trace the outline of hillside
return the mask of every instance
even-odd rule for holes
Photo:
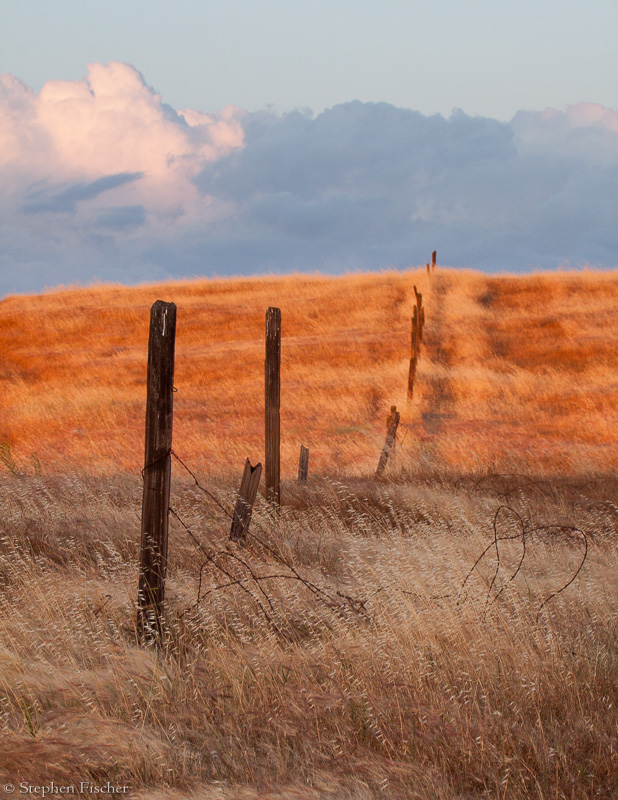
[[[362,475],[373,469],[383,437],[385,416],[393,403],[403,412],[398,463],[410,472],[533,472],[551,474],[607,473],[616,469],[618,418],[618,282],[617,274],[590,272],[491,277],[469,271],[439,270],[431,280],[422,270],[338,277],[304,276],[186,282],[133,288],[110,286],[55,291],[36,296],[13,296],[0,301],[0,439],[8,444],[18,464],[27,465],[34,452],[47,472],[63,472],[73,464],[108,472],[140,469],[143,458],[143,430],[149,306],[158,297],[178,305],[174,449],[191,463],[213,474],[238,473],[247,455],[255,462],[263,457],[263,391],[264,313],[269,304],[282,308],[282,477],[295,476],[300,443],[310,447],[312,472]],[[405,407],[414,283],[423,293],[427,316],[424,347],[412,407]]]
[[[0,605],[0,787],[65,787],[127,786],[119,795],[134,800],[541,800],[617,797],[618,614],[618,483],[616,479],[618,276],[591,272],[506,278],[442,269],[429,280],[425,272],[193,282],[152,287],[99,287],[4,299],[0,307]],[[167,581],[161,648],[140,645],[136,625],[148,307],[158,297],[178,304],[174,448],[199,474],[199,486],[173,461]],[[230,520],[244,458],[262,458],[264,313],[269,304],[282,307],[283,504],[278,513],[258,496],[246,547],[229,540]],[[414,283],[424,294],[426,325],[413,402],[405,405]],[[388,409],[395,402],[403,412],[398,447],[384,480],[373,479]],[[295,481],[299,443],[310,446],[310,481]]]

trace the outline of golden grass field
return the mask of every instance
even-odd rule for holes
[[[311,276],[241,280],[198,281],[134,288],[105,286],[7,298],[0,303],[0,438],[10,444],[16,461],[25,463],[35,451],[47,472],[61,472],[74,463],[111,472],[143,466],[143,432],[149,307],[158,298],[178,305],[174,447],[178,454],[213,474],[240,473],[247,455],[254,461],[263,459],[263,401],[264,315],[269,304],[282,309],[282,476],[295,476],[301,442],[310,448],[312,472],[360,476],[371,470],[383,437],[385,416],[393,403],[403,411],[402,422],[411,427],[403,445],[412,469],[513,472],[529,469],[546,475],[615,471],[618,457],[618,278],[615,273],[563,273],[516,277],[489,277],[469,271],[443,270],[430,282],[424,271],[389,272],[332,278]],[[405,410],[414,283],[423,292],[426,309],[426,339],[413,408]]]
[[[4,298],[0,305],[0,797],[6,784],[79,786],[80,781],[129,786],[123,797],[159,800],[438,800],[618,797],[618,550],[618,368],[618,277],[615,273],[581,272],[491,277],[470,271],[439,270],[430,278],[421,270],[373,274],[197,281],[134,288],[102,286]],[[213,557],[209,563],[174,516],[170,523],[166,632],[162,651],[138,646],[135,630],[148,317],[155,298],[178,303],[174,449],[198,475],[207,497],[174,461],[171,506]],[[282,503],[279,517],[259,498],[247,548],[228,542],[229,516],[245,458],[263,459],[264,312],[270,304],[282,309]],[[413,402],[405,403],[414,283],[423,294],[427,323]],[[382,482],[373,479],[392,403],[402,411],[399,446]],[[310,447],[310,480],[304,487],[295,480],[300,443]]]

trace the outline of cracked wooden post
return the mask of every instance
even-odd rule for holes
[[[432,271],[435,271],[436,263],[437,252],[435,249],[432,253],[432,262],[431,267]]]
[[[262,471],[262,464],[260,463],[253,467],[247,457],[234,511],[231,528],[230,539],[237,542],[244,544],[246,541],[254,504],[256,499]]]
[[[396,439],[397,428],[400,420],[400,415],[395,406],[393,406],[388,429],[384,446],[381,454],[376,472],[376,478],[380,478],[383,474],[387,464],[390,455],[393,449]]]
[[[279,308],[269,307],[266,313],[266,348],[265,371],[265,478],[266,500],[278,507],[280,504],[280,374],[281,352],[281,312]]]
[[[143,493],[141,527],[141,555],[138,588],[137,630],[140,641],[149,643],[160,639],[165,590],[168,543],[168,525],[171,470],[174,364],[176,320],[176,304],[157,300],[151,308],[147,372],[147,394],[145,428],[145,453],[143,475]]]
[[[298,481],[307,481],[308,475],[309,449],[302,445],[301,444],[300,451],[298,477]]]

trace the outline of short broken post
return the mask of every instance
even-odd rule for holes
[[[265,370],[265,488],[267,501],[278,507],[280,503],[280,375],[281,353],[281,312],[279,308],[269,307],[266,313],[266,347]]]
[[[430,266],[428,262],[426,265],[427,274],[430,275]]]
[[[140,641],[146,643],[160,641],[165,589],[168,543],[168,525],[171,470],[174,364],[176,319],[176,305],[159,300],[151,307],[147,376],[147,393],[145,431],[145,454],[143,474],[143,493],[141,527],[141,555],[138,589],[137,632]]]
[[[392,407],[392,412],[384,446],[381,454],[376,472],[376,478],[380,478],[383,474],[392,451],[393,450],[396,439],[397,428],[400,420],[400,414],[396,411],[396,407]]]
[[[247,539],[249,526],[262,472],[262,463],[252,466],[247,457],[234,511],[231,528],[230,539],[244,545]]]
[[[308,475],[309,449],[302,445],[301,444],[300,451],[298,477],[298,481],[307,481]]]

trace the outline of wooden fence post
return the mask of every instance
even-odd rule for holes
[[[280,374],[281,352],[281,312],[279,308],[269,307],[266,313],[266,348],[265,371],[265,471],[266,499],[276,506],[280,506]]]
[[[408,400],[412,399],[417,362],[419,354],[418,335],[418,324],[417,307],[414,305],[413,314],[411,321],[411,353],[409,369],[407,394]]]
[[[157,300],[151,308],[147,374],[147,395],[145,429],[145,454],[143,474],[143,494],[141,528],[141,558],[138,588],[137,630],[140,641],[151,642],[160,638],[165,589],[168,542],[168,521],[171,474],[174,362],[176,322],[176,304]]]
[[[396,440],[396,435],[397,429],[400,419],[400,414],[396,411],[396,407],[392,407],[392,412],[384,446],[381,454],[376,472],[376,479],[382,476],[386,467],[390,455]]]
[[[418,340],[421,344],[423,340],[423,334],[422,336],[424,321],[424,309],[422,303],[422,293],[418,292],[416,286],[414,285],[414,290],[416,301],[417,310],[418,318],[417,326],[418,334]]]
[[[436,264],[436,260],[437,252],[435,249],[432,253],[432,262],[431,267],[432,271],[435,271]]]
[[[426,265],[427,274],[430,275],[430,266],[428,262]]]
[[[300,481],[306,481],[308,476],[308,472],[309,450],[303,445],[301,445],[299,462],[298,479]]]
[[[242,544],[246,542],[249,526],[262,472],[262,464],[260,463],[253,467],[247,457],[232,520],[230,539],[238,542]]]
[[[390,426],[393,415],[396,411],[396,406],[392,404],[390,411],[390,412],[386,417],[386,430],[388,433],[389,426]]]

